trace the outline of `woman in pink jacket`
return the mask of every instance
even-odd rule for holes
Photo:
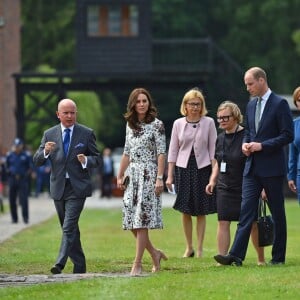
[[[196,216],[197,222],[196,226],[197,238],[197,248],[196,257],[202,257],[203,251],[203,242],[204,238],[207,214],[216,213],[216,203],[214,195],[206,195],[205,188],[208,183],[214,162],[214,158],[216,137],[217,135],[215,124],[213,119],[206,116],[207,112],[204,96],[200,90],[194,88],[185,94],[182,101],[180,111],[183,116],[174,122],[172,130],[168,156],[168,176],[166,182],[167,189],[172,189],[172,184],[175,183],[175,188],[177,195],[173,208],[181,212],[184,232],[186,241],[186,248],[183,257],[192,257],[196,254],[193,245],[193,229],[192,216]]]

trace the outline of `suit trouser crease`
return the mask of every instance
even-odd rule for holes
[[[82,247],[80,239],[80,233],[78,225],[79,219],[85,203],[85,198],[81,199],[77,199],[70,184],[67,184],[65,188],[64,194],[61,200],[56,200],[54,201],[56,209],[62,229],[62,238],[59,253],[56,262],[56,264],[63,268],[64,268],[69,256],[74,266],[74,271],[79,272],[85,272],[86,267],[85,256]]]

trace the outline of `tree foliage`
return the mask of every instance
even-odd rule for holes
[[[296,36],[300,28],[299,18],[300,4],[300,0],[285,0],[281,1],[273,0],[267,0],[263,1],[257,0],[248,1],[232,0],[219,0],[217,5],[214,6],[211,13],[212,20],[211,35],[215,36],[220,45],[245,69],[251,66],[257,65],[263,67],[268,73],[272,87],[282,93],[290,93],[293,88],[299,84],[299,70],[298,66],[300,58],[299,52],[300,42],[300,38]]]
[[[154,38],[166,38],[175,37],[188,38],[211,37],[240,64],[243,69],[255,65],[259,65],[266,69],[272,80],[273,86],[283,92],[288,93],[297,85],[300,71],[298,67],[300,52],[300,25],[299,20],[300,0],[254,0],[250,1],[234,0],[152,0],[152,29]],[[34,70],[39,64],[48,64],[57,70],[66,70],[74,68],[75,39],[74,25],[76,1],[72,0],[56,0],[48,1],[22,0],[22,17],[23,21],[22,36],[22,65],[24,70]]]
[[[300,0],[251,0],[152,0],[152,38],[197,38],[210,37],[244,70],[254,65],[260,66],[266,70],[269,78],[271,88],[281,94],[290,94],[299,83],[300,73],[300,24],[299,20]],[[22,10],[22,64],[23,70],[37,70],[38,66],[45,64],[57,70],[74,70],[76,1],[72,0],[53,0],[49,1],[21,0]],[[124,127],[122,115],[125,109],[119,106],[120,99],[116,99],[111,93],[97,95],[101,102],[91,110],[82,106],[80,115],[85,116],[85,120],[94,121],[90,126],[98,129],[104,143],[117,143],[117,140],[122,140],[124,132],[119,129]],[[166,121],[176,117],[182,95],[177,95],[177,107],[171,109],[160,104],[159,111]],[[226,87],[226,80],[231,80],[227,77],[223,84],[223,92]],[[243,77],[238,74],[241,78],[240,83],[243,89]],[[222,99],[225,95],[216,95],[217,99]],[[218,89],[214,88],[214,92],[218,92]],[[81,97],[86,100],[86,95]]]
[[[76,10],[76,1],[72,0],[66,0],[62,1],[58,0],[45,1],[39,0],[21,0],[22,22],[22,70],[36,70],[39,65],[46,64],[57,70],[68,70],[74,68],[75,46],[75,31],[74,21]]]

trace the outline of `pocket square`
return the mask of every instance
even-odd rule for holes
[[[78,143],[74,148],[76,149],[81,148],[85,145],[82,143]]]

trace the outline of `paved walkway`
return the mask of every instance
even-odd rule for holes
[[[0,243],[8,239],[15,234],[23,229],[42,222],[50,218],[56,214],[54,205],[53,200],[46,195],[44,195],[38,198],[29,198],[29,223],[25,225],[22,221],[21,212],[18,213],[19,217],[19,223],[15,224],[11,224],[11,217],[7,208],[5,214],[0,213]],[[87,198],[85,205],[85,208],[112,209],[110,208],[121,208],[122,202],[122,197],[103,198],[99,198],[97,190],[92,197]],[[163,207],[171,207],[176,197],[167,193],[162,194]],[[8,204],[7,199],[4,199],[4,203]]]
[[[12,224],[10,214],[7,210],[3,213],[0,213],[0,244],[22,230],[47,220],[56,214],[53,200],[46,195],[44,195],[38,198],[29,198],[29,224],[24,224],[21,219],[18,224]],[[71,281],[97,277],[121,277],[128,276],[128,274],[112,274],[89,273],[85,274],[70,274],[48,275],[32,275],[24,276],[9,274],[0,274],[0,287],[10,286],[11,285],[24,285],[40,283]],[[99,193],[96,191],[92,197],[87,198],[84,208],[110,209],[113,208],[120,209],[122,205],[122,198],[113,197],[109,199],[105,198],[99,198]],[[162,194],[163,207],[171,207],[176,197],[167,193]],[[7,199],[4,199],[4,203],[8,204]],[[19,210],[19,220],[21,215]]]

